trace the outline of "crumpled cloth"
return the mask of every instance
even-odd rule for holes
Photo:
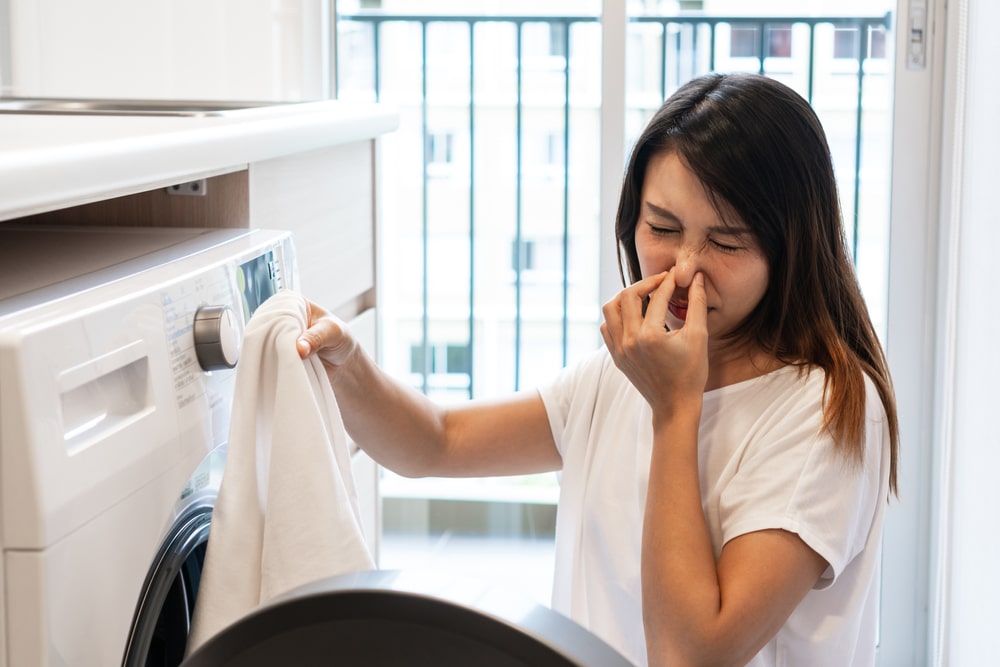
[[[237,367],[226,465],[213,515],[204,566],[187,646],[188,654],[225,627],[275,597],[308,582],[345,573],[372,569],[376,567],[364,534],[343,421],[322,363],[315,355],[303,361],[296,350],[296,340],[307,325],[306,301],[293,291],[281,291],[263,303],[248,322]]]

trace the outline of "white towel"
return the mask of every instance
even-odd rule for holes
[[[299,295],[285,290],[269,298],[254,314],[247,327],[237,368],[226,466],[214,512],[199,592],[187,647],[189,653],[232,622],[289,589],[320,578],[375,568],[363,531],[356,489],[351,471],[346,432],[325,371],[315,355],[304,361],[299,358],[295,342],[307,323],[306,303]]]

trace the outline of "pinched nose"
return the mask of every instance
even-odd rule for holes
[[[682,250],[677,255],[673,269],[675,283],[678,289],[684,291],[683,298],[686,303],[686,289],[692,284],[695,273],[697,273],[699,269],[697,252],[690,250]],[[678,294],[675,298],[682,298]]]

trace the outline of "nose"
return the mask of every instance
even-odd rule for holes
[[[699,269],[699,256],[698,249],[685,244],[678,251],[673,269],[675,284],[680,287],[687,287],[691,285],[694,276]]]

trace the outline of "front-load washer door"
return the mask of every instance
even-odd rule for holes
[[[278,665],[333,665],[352,667],[431,665],[438,667],[597,667],[630,667],[627,660],[599,638],[566,617],[534,601],[492,589],[479,582],[414,572],[375,570],[332,577],[299,588],[262,607],[219,632],[191,654],[181,667],[260,667]]]
[[[212,502],[199,502],[189,506],[173,525],[159,550],[145,582],[136,610],[123,661],[124,667],[173,667],[181,663],[184,656],[206,551],[213,506]]]

